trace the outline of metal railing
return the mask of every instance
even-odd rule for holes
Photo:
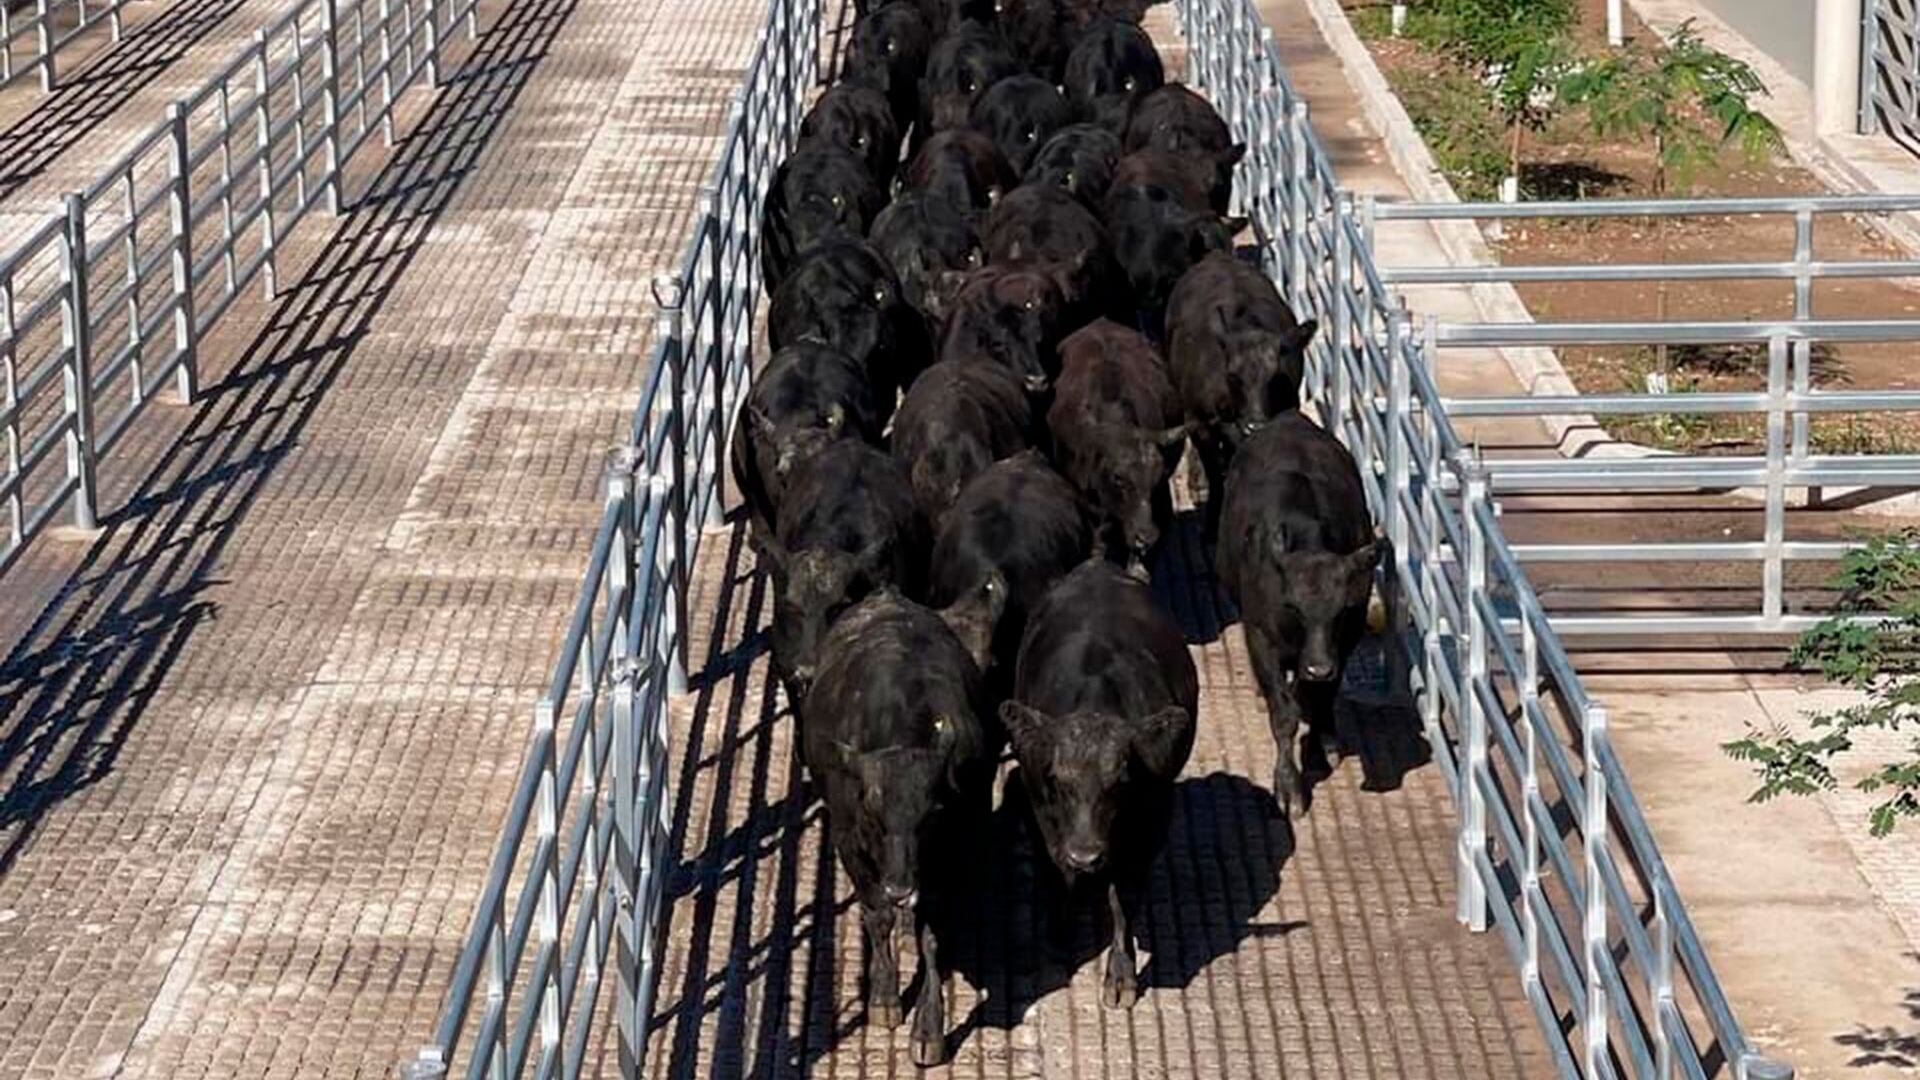
[[[731,106],[722,144],[677,271],[655,280],[658,320],[629,445],[611,455],[601,523],[590,552],[587,573],[547,689],[534,709],[529,746],[479,903],[430,1044],[399,1068],[402,1077],[465,1077],[580,1076],[612,1011],[620,1076],[637,1075],[650,1030],[668,871],[668,696],[684,690],[688,583],[706,528],[723,520],[721,489],[729,426],[748,388],[759,295],[759,219],[767,184],[796,141],[808,94],[820,74],[821,0],[772,0],[761,36]],[[609,963],[616,988],[610,1002],[601,998]]]
[[[1497,925],[1519,966],[1521,982],[1561,1075],[1597,1078],[1704,1077],[1728,1070],[1738,1080],[1770,1080],[1792,1072],[1755,1052],[1727,1002],[1610,743],[1605,710],[1590,699],[1494,512],[1488,463],[1457,434],[1435,374],[1436,352],[1378,271],[1365,216],[1337,179],[1253,0],[1180,0],[1190,81],[1207,93],[1249,149],[1236,184],[1236,199],[1260,234],[1268,269],[1296,311],[1318,318],[1323,328],[1310,353],[1308,400],[1362,463],[1371,508],[1392,542],[1389,593],[1407,648],[1407,672],[1430,743],[1458,805],[1458,918],[1475,931]]]
[[[1866,136],[1886,132],[1909,149],[1920,153],[1920,8],[1915,0],[1862,0],[1858,131]]]
[[[1393,542],[1390,586],[1427,735],[1461,811],[1457,853],[1460,920],[1477,930],[1499,926],[1562,1076],[1709,1077],[1726,1061],[1737,1080],[1773,1080],[1791,1073],[1755,1052],[1732,1014],[1608,741],[1605,712],[1589,699],[1494,513],[1486,464],[1455,433],[1432,369],[1435,351],[1376,270],[1363,215],[1337,181],[1251,0],[1181,0],[1190,74],[1250,145],[1235,195],[1262,235],[1265,263],[1295,307],[1328,327],[1312,348],[1308,392],[1316,409],[1365,464],[1369,501]],[[751,378],[759,211],[768,177],[791,146],[819,64],[820,0],[773,0],[678,271],[657,281],[658,326],[630,445],[614,454],[587,573],[548,688],[535,708],[526,756],[479,903],[430,1045],[399,1067],[402,1077],[580,1076],[598,1039],[616,1038],[620,1075],[639,1074],[652,1016],[668,874],[668,699],[684,688],[688,580],[707,524],[718,520],[727,428]],[[601,985],[610,965],[617,993],[603,1002]]]
[[[257,278],[270,298],[277,286],[277,251],[318,204],[337,214],[348,198],[347,168],[378,130],[391,145],[395,102],[416,81],[436,82],[440,54],[460,21],[475,29],[476,0],[309,0],[258,31],[252,42],[192,95],[171,104],[163,121],[0,259],[0,421],[6,456],[0,478],[0,575],[66,510],[74,527],[93,530],[100,514],[99,468],[150,404],[171,386],[174,400],[190,403],[197,392],[199,343]]]
[[[1513,548],[1526,561],[1565,563],[1711,563],[1759,568],[1755,610],[1732,610],[1717,596],[1709,609],[1688,609],[1684,597],[1662,596],[1663,610],[1554,611],[1560,633],[1670,634],[1796,632],[1817,624],[1825,615],[1788,612],[1787,566],[1796,561],[1833,562],[1857,544],[1788,538],[1789,500],[1839,488],[1920,488],[1920,454],[1820,453],[1812,427],[1815,417],[1835,414],[1920,412],[1920,390],[1852,385],[1835,391],[1814,388],[1816,348],[1920,342],[1920,319],[1822,320],[1815,309],[1816,281],[1920,278],[1920,261],[1908,259],[1816,259],[1816,222],[1822,217],[1885,214],[1920,210],[1920,196],[1869,196],[1448,204],[1381,203],[1361,208],[1365,222],[1580,220],[1723,217],[1792,219],[1792,258],[1770,261],[1660,263],[1379,267],[1380,280],[1390,285],[1777,280],[1791,287],[1790,315],[1737,321],[1672,321],[1453,323],[1428,320],[1422,331],[1428,351],[1595,346],[1635,348],[1696,346],[1750,351],[1756,363],[1764,356],[1764,388],[1728,391],[1650,389],[1646,392],[1448,396],[1443,404],[1455,418],[1590,418],[1594,416],[1755,416],[1757,453],[1713,454],[1602,443],[1610,453],[1504,453],[1486,461],[1492,490],[1512,494],[1735,491],[1748,493],[1761,512],[1758,539],[1730,541],[1528,543]]]
[[[111,41],[118,42],[122,36],[121,10],[128,0],[35,0],[31,10],[13,11],[0,1],[0,90],[37,70],[40,74],[42,91],[50,93],[58,83],[57,60],[59,52],[105,18],[109,22]]]

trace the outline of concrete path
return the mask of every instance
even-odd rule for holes
[[[602,451],[622,436],[645,358],[652,273],[672,266],[760,12],[750,0],[536,0],[485,5],[481,42],[456,56],[446,90],[420,94],[394,155],[371,154],[353,186],[367,195],[339,221],[317,220],[297,235],[274,302],[247,301],[206,344],[206,395],[192,408],[153,411],[124,457],[152,468],[118,480],[104,534],[91,544],[39,543],[0,589],[0,1077],[384,1077],[428,1035],[505,811],[530,721],[598,519]]]
[[[1814,43],[1813,4],[1806,0],[1701,0],[1704,5],[1772,56],[1797,78],[1804,82],[1812,81]]]

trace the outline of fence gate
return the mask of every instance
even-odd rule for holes
[[[1863,134],[1887,133],[1908,149],[1920,153],[1920,39],[1920,0],[1862,0],[1860,83],[1858,129]]]

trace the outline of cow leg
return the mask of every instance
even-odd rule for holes
[[[1247,629],[1248,648],[1257,679],[1267,702],[1270,728],[1275,741],[1276,763],[1273,784],[1273,794],[1281,816],[1291,818],[1305,815],[1308,810],[1307,793],[1296,759],[1296,746],[1302,713],[1291,665],[1283,665],[1278,651],[1265,634],[1249,625]]]
[[[943,1063],[947,1057],[946,1023],[944,998],[945,982],[938,957],[937,944],[930,922],[922,917],[918,934],[921,970],[921,983],[913,1015],[911,1047],[914,1061],[919,1067],[930,1067]]]
[[[1208,494],[1203,521],[1203,537],[1208,543],[1217,542],[1224,503],[1226,478],[1229,462],[1229,449],[1217,433],[1209,432],[1204,435],[1195,434],[1194,442],[1205,476]]]
[[[863,904],[863,919],[868,951],[868,970],[867,1001],[869,1018],[873,1022],[889,1028],[898,1027],[902,1021],[901,992],[899,987],[897,950],[894,940],[895,908],[883,899],[878,904]]]
[[[1107,885],[1107,896],[1111,925],[1111,940],[1106,956],[1101,999],[1108,1008],[1129,1009],[1138,1001],[1137,961],[1131,923],[1142,890],[1130,886],[1122,887],[1117,876]]]
[[[1327,683],[1301,684],[1296,688],[1307,733],[1304,743],[1305,767],[1310,775],[1330,776],[1343,756],[1338,742],[1335,709],[1340,683],[1340,673],[1336,672],[1335,678]]]

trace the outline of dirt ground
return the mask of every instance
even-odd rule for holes
[[[1793,258],[1794,226],[1791,216],[1721,216],[1683,219],[1545,220],[1513,224],[1494,245],[1508,265],[1785,261]],[[1521,172],[1527,199],[1650,197],[1655,186],[1652,143],[1599,140],[1577,116],[1562,115],[1541,131],[1524,135]],[[1519,293],[1538,320],[1560,322],[1656,318],[1663,300],[1654,282],[1518,285]],[[1672,282],[1665,290],[1666,319],[1742,320],[1791,317],[1794,284],[1787,280]],[[1613,435],[1647,445],[1707,452],[1752,452],[1764,435],[1760,417],[1685,415],[1608,419]],[[1920,384],[1906,343],[1814,347],[1811,376],[1815,388],[1910,389]],[[1371,37],[1368,45],[1420,124],[1420,109],[1457,108],[1461,99],[1437,97],[1441,83],[1471,88],[1469,71],[1409,40]],[[1698,196],[1772,196],[1826,193],[1819,181],[1781,154],[1756,163],[1731,150],[1694,176],[1686,194]],[[1816,281],[1812,291],[1812,316],[1823,319],[1898,319],[1920,314],[1920,290],[1913,281],[1868,279]],[[1751,390],[1765,387],[1766,352],[1764,346],[1673,349],[1668,358],[1675,391]],[[1920,414],[1831,414],[1813,419],[1810,436],[1815,452],[1861,453],[1920,449]],[[1582,392],[1603,393],[1645,389],[1645,375],[1660,363],[1647,348],[1561,348],[1561,361]],[[1815,259],[1885,261],[1905,257],[1865,219],[1824,214],[1814,220]],[[1580,47],[1596,54],[1604,49],[1604,0],[1581,0]],[[1482,147],[1490,134],[1504,151],[1498,116],[1489,112],[1484,125],[1471,121],[1462,140]],[[1364,32],[1370,26],[1367,11],[1385,6],[1372,0],[1346,3]],[[1651,42],[1657,38],[1628,11],[1628,40]],[[1468,174],[1462,194],[1469,199],[1477,178]]]

